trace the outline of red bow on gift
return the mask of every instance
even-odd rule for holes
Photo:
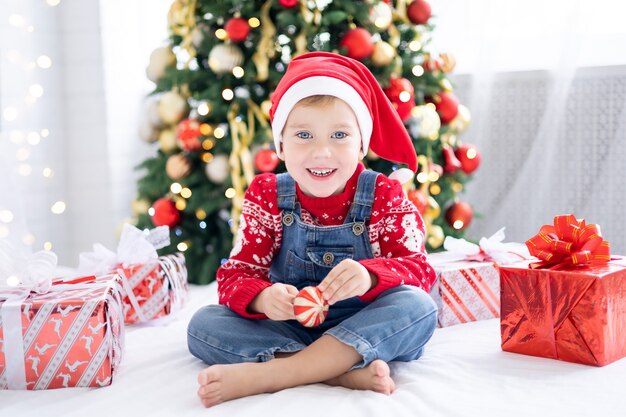
[[[567,265],[579,266],[594,263],[608,262],[610,258],[610,244],[602,239],[600,226],[596,224],[587,225],[583,219],[578,220],[573,214],[555,216],[553,225],[543,225],[538,234],[525,242],[530,254],[544,261],[531,267],[536,268],[554,268]]]

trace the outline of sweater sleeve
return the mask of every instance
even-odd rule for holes
[[[387,290],[403,284],[417,286],[429,292],[436,278],[434,270],[427,261],[424,244],[425,232],[424,224],[420,214],[414,204],[408,200],[398,181],[389,179],[383,175],[379,175],[377,183],[369,230],[374,258],[359,261],[369,272],[377,276],[378,284],[360,297],[364,301],[373,301],[378,295]]]
[[[276,187],[276,178],[274,174],[263,174],[256,177],[245,193],[236,241],[228,259],[217,271],[217,276],[219,303],[225,305],[243,317],[255,319],[263,319],[267,317],[263,314],[253,314],[248,311],[248,306],[259,293],[271,285],[269,271],[273,259],[280,247],[282,231],[282,224],[280,218],[280,212],[277,206]]]

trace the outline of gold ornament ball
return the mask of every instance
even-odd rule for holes
[[[471,114],[469,110],[465,105],[459,104],[458,109],[458,113],[456,117],[450,122],[450,128],[459,133],[465,131],[469,125],[471,121]]]
[[[162,121],[166,124],[176,124],[186,116],[189,110],[187,102],[185,98],[179,94],[173,91],[170,91],[163,94],[160,98],[158,104],[158,113]]]
[[[244,57],[242,51],[238,46],[231,44],[218,44],[209,52],[208,62],[210,69],[217,74],[222,74],[232,72],[233,69],[243,63]]]
[[[436,225],[431,225],[428,230],[428,234],[427,241],[430,247],[434,249],[438,248],[443,244],[445,237],[443,230],[440,226]]]
[[[147,78],[156,83],[165,75],[165,71],[167,67],[176,66],[176,57],[169,46],[157,48],[151,53],[146,71]]]
[[[176,128],[169,128],[171,129],[166,129],[162,131],[159,135],[159,142],[161,150],[166,153],[170,153],[178,149],[176,137]]]
[[[453,71],[456,65],[456,60],[452,54],[448,53],[443,53],[439,55],[439,56],[441,60],[440,69],[445,73],[449,73]]]
[[[433,106],[427,104],[416,106],[411,110],[411,115],[417,122],[419,126],[418,132],[420,137],[426,138],[432,140],[437,140],[439,136],[439,131],[441,127],[441,120],[434,106]]]
[[[187,176],[191,171],[191,163],[185,155],[181,154],[176,154],[171,156],[167,159],[166,166],[166,173],[172,180],[176,181],[181,179]]]
[[[392,63],[396,55],[396,51],[390,44],[386,42],[381,40],[374,45],[374,50],[371,57],[372,61],[375,66],[381,67],[386,66]]]
[[[133,215],[133,216],[137,216],[141,214],[146,214],[151,206],[150,202],[148,200],[142,199],[134,199],[131,203],[131,208]]]
[[[221,184],[227,179],[230,174],[230,168],[228,158],[225,154],[221,154],[215,156],[210,162],[206,164],[205,171],[208,178],[213,182],[217,184]]]

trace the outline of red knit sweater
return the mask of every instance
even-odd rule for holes
[[[358,261],[369,271],[378,277],[378,284],[360,297],[365,302],[373,301],[381,292],[402,284],[413,285],[429,291],[435,280],[435,272],[426,259],[424,245],[425,230],[422,218],[416,208],[406,197],[399,183],[379,174],[375,190],[375,196],[369,226],[369,238],[374,258]],[[283,225],[280,210],[277,205],[276,174],[261,174],[256,177],[245,194],[237,239],[229,259],[217,271],[219,302],[244,317],[258,319],[267,318],[262,314],[250,314],[246,308],[261,291],[271,285],[269,278],[269,268],[281,245]],[[365,167],[360,163],[342,193],[324,198],[305,196],[297,185],[297,199],[301,203],[302,222],[323,226],[343,224],[355,194],[358,177]]]

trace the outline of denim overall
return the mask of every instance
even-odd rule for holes
[[[417,359],[422,353],[424,345],[432,335],[436,322],[436,306],[428,294],[416,287],[403,285],[387,290],[369,304],[355,297],[335,303],[330,308],[326,319],[319,327],[307,328],[294,321],[252,320],[241,317],[224,306],[207,306],[197,312],[188,326],[188,344],[191,353],[210,364],[264,361],[271,360],[276,352],[295,352],[303,349],[324,334],[328,334],[353,347],[363,356],[363,360],[352,368],[361,368],[376,359],[406,361]],[[270,268],[270,278],[273,283],[278,282],[292,285],[299,289],[318,285],[335,266],[345,259],[363,260],[373,258],[367,227],[371,212],[378,173],[365,169],[359,176],[355,195],[348,214],[343,224],[334,226],[317,226],[301,222],[301,206],[296,200],[296,184],[288,173],[277,175],[278,206],[282,211],[283,233],[281,247]]]

